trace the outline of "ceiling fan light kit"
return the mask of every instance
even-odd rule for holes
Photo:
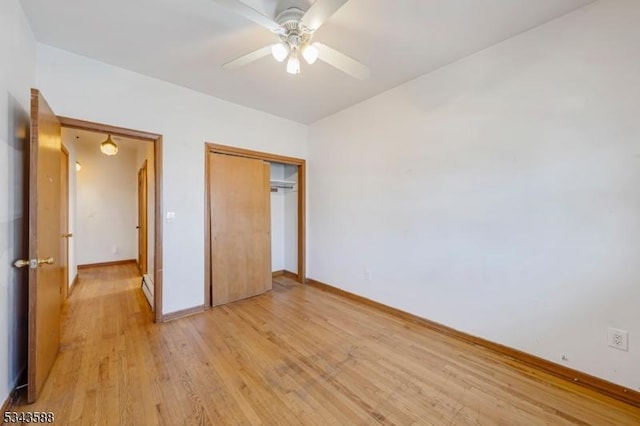
[[[287,67],[286,69],[289,74],[299,74],[300,72],[300,63],[297,51],[297,49],[292,49],[294,50],[290,53],[289,58],[287,62]]]
[[[287,43],[281,42],[273,45],[272,44],[271,52],[273,57],[279,62],[283,62],[289,55],[289,46]]]
[[[319,55],[319,51],[317,47],[313,44],[308,44],[303,47],[302,51],[302,55],[306,62],[311,65],[318,59]]]
[[[300,52],[307,63],[312,64],[317,58],[313,57],[310,41],[313,32],[307,28],[302,24],[301,20],[306,13],[300,9],[292,7],[283,11],[276,17],[276,21],[283,31],[280,35],[281,42],[272,46],[272,54],[277,61],[281,63],[284,59],[288,58],[286,69],[287,73],[296,75],[300,73]]]
[[[223,68],[232,69],[245,65],[270,54],[280,63],[287,59],[286,70],[289,74],[300,74],[300,55],[310,66],[319,59],[328,64],[353,77],[360,79],[366,79],[369,75],[369,70],[366,66],[344,54],[322,43],[310,43],[315,31],[348,0],[316,0],[308,10],[304,11],[296,7],[291,7],[279,13],[274,20],[264,15],[240,0],[213,0],[269,30],[280,38],[277,43],[260,49],[223,64]]]

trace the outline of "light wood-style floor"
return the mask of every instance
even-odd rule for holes
[[[139,286],[139,278],[134,265],[82,269],[78,285],[65,308],[61,351],[37,404],[10,407],[14,411],[54,411],[57,424],[154,425],[223,425],[228,424],[301,425],[407,425],[411,424],[534,425],[551,424],[640,425],[640,410],[530,369],[488,351],[445,336],[336,295],[279,277],[270,293],[160,325],[152,324],[151,314]]]

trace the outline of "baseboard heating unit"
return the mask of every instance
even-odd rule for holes
[[[144,274],[142,280],[141,286],[147,300],[150,305],[152,310],[154,310],[154,286],[153,282],[151,278],[148,274]]]

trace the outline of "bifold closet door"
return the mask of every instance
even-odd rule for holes
[[[214,306],[260,294],[272,289],[270,217],[270,165],[260,160],[223,154],[209,153],[210,186],[211,259],[211,299]]]

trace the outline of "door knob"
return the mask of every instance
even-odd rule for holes
[[[37,263],[34,258],[32,263],[32,260],[18,259],[20,260],[16,260],[13,264],[16,268],[20,268],[24,267],[29,266],[34,270],[36,266],[37,268]]]
[[[49,258],[31,259],[30,260],[22,259],[16,260],[13,264],[15,267],[20,268],[24,267],[29,266],[30,269],[36,269],[39,265],[46,264],[53,264],[54,262],[53,257],[47,257]]]
[[[62,237],[64,238],[68,238],[73,237],[73,233],[65,233],[67,234],[63,234]]]

